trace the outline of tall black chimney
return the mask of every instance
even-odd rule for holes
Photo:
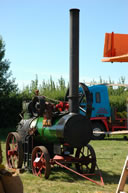
[[[69,88],[69,104],[70,108],[69,111],[73,113],[78,113],[79,111],[79,98],[78,94],[79,90],[79,9],[71,9],[70,12],[70,72],[69,83],[70,81]]]
[[[57,129],[56,133],[58,133],[58,136],[63,139],[64,136],[64,142],[68,143],[71,147],[80,148],[88,144],[91,139],[92,133],[92,128],[90,120],[85,116],[81,115],[79,112],[79,9],[71,9],[70,12],[70,75],[69,80],[70,78],[69,93],[69,113],[65,115],[59,120]]]

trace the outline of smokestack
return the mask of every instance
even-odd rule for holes
[[[79,90],[79,11],[81,10],[77,9],[71,9],[70,12],[70,69],[69,86],[69,107],[70,107],[69,111],[73,113],[78,113],[79,111],[79,94],[78,96]]]
[[[69,80],[70,78],[69,85],[69,97],[68,95],[69,100],[69,104],[70,110],[69,108],[70,113],[67,114],[61,117],[61,118],[58,122],[56,132],[60,139],[63,139],[63,143],[64,142],[68,143],[71,147],[76,148],[80,148],[88,144],[91,139],[92,133],[92,128],[90,119],[89,119],[85,116],[81,115],[79,112],[79,9],[71,9],[70,12],[70,75]]]

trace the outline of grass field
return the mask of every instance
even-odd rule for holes
[[[119,180],[122,170],[126,157],[128,154],[128,141],[124,140],[122,136],[116,138],[117,136],[116,137],[106,138],[105,140],[97,141],[93,141],[93,139],[90,143],[93,147],[96,153],[97,161],[97,163],[101,171],[105,186],[100,186],[93,183],[67,171],[66,170],[61,168],[55,167],[52,169],[51,174],[48,180],[34,176],[30,173],[26,172],[22,174],[20,174],[24,187],[24,193],[115,193],[116,191]],[[6,142],[2,141],[2,145],[4,160],[4,164],[5,162],[5,143]],[[98,181],[100,176],[96,176],[92,178]],[[125,185],[125,191],[128,192],[128,185]]]

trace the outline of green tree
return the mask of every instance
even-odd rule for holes
[[[16,84],[15,83],[15,79],[11,77],[12,75],[11,71],[10,70],[10,64],[9,60],[5,59],[5,45],[1,37],[0,38],[0,128],[4,128],[3,132],[7,132],[7,128],[11,128],[16,126],[18,121],[19,121],[19,112],[21,112],[21,100],[18,94],[18,88]]]
[[[21,96],[23,100],[28,100],[28,101],[32,99],[35,95],[35,91],[39,89],[38,86],[38,77],[37,74],[35,80],[31,80],[31,81],[30,85],[25,86],[21,92],[20,91],[20,96]]]
[[[10,64],[9,60],[8,60],[4,58],[5,56],[5,45],[1,37],[0,38],[0,96],[4,96],[8,95],[13,92],[16,92],[17,90],[17,85],[15,83],[15,79],[10,77],[12,76],[12,72],[10,70],[9,72]]]

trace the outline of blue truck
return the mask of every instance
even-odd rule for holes
[[[95,131],[104,132],[110,132],[108,131],[114,132],[112,131],[126,130],[127,128],[127,121],[126,117],[122,118],[117,116],[117,112],[112,109],[110,105],[109,99],[108,88],[105,84],[100,84],[102,85],[97,85],[89,86],[88,88],[90,92],[92,95],[92,108],[91,117],[90,119],[92,123],[93,133],[93,139],[104,139],[105,135],[104,133],[95,133]],[[84,100],[80,105],[86,110],[86,103]],[[80,113],[85,114],[82,110]]]

